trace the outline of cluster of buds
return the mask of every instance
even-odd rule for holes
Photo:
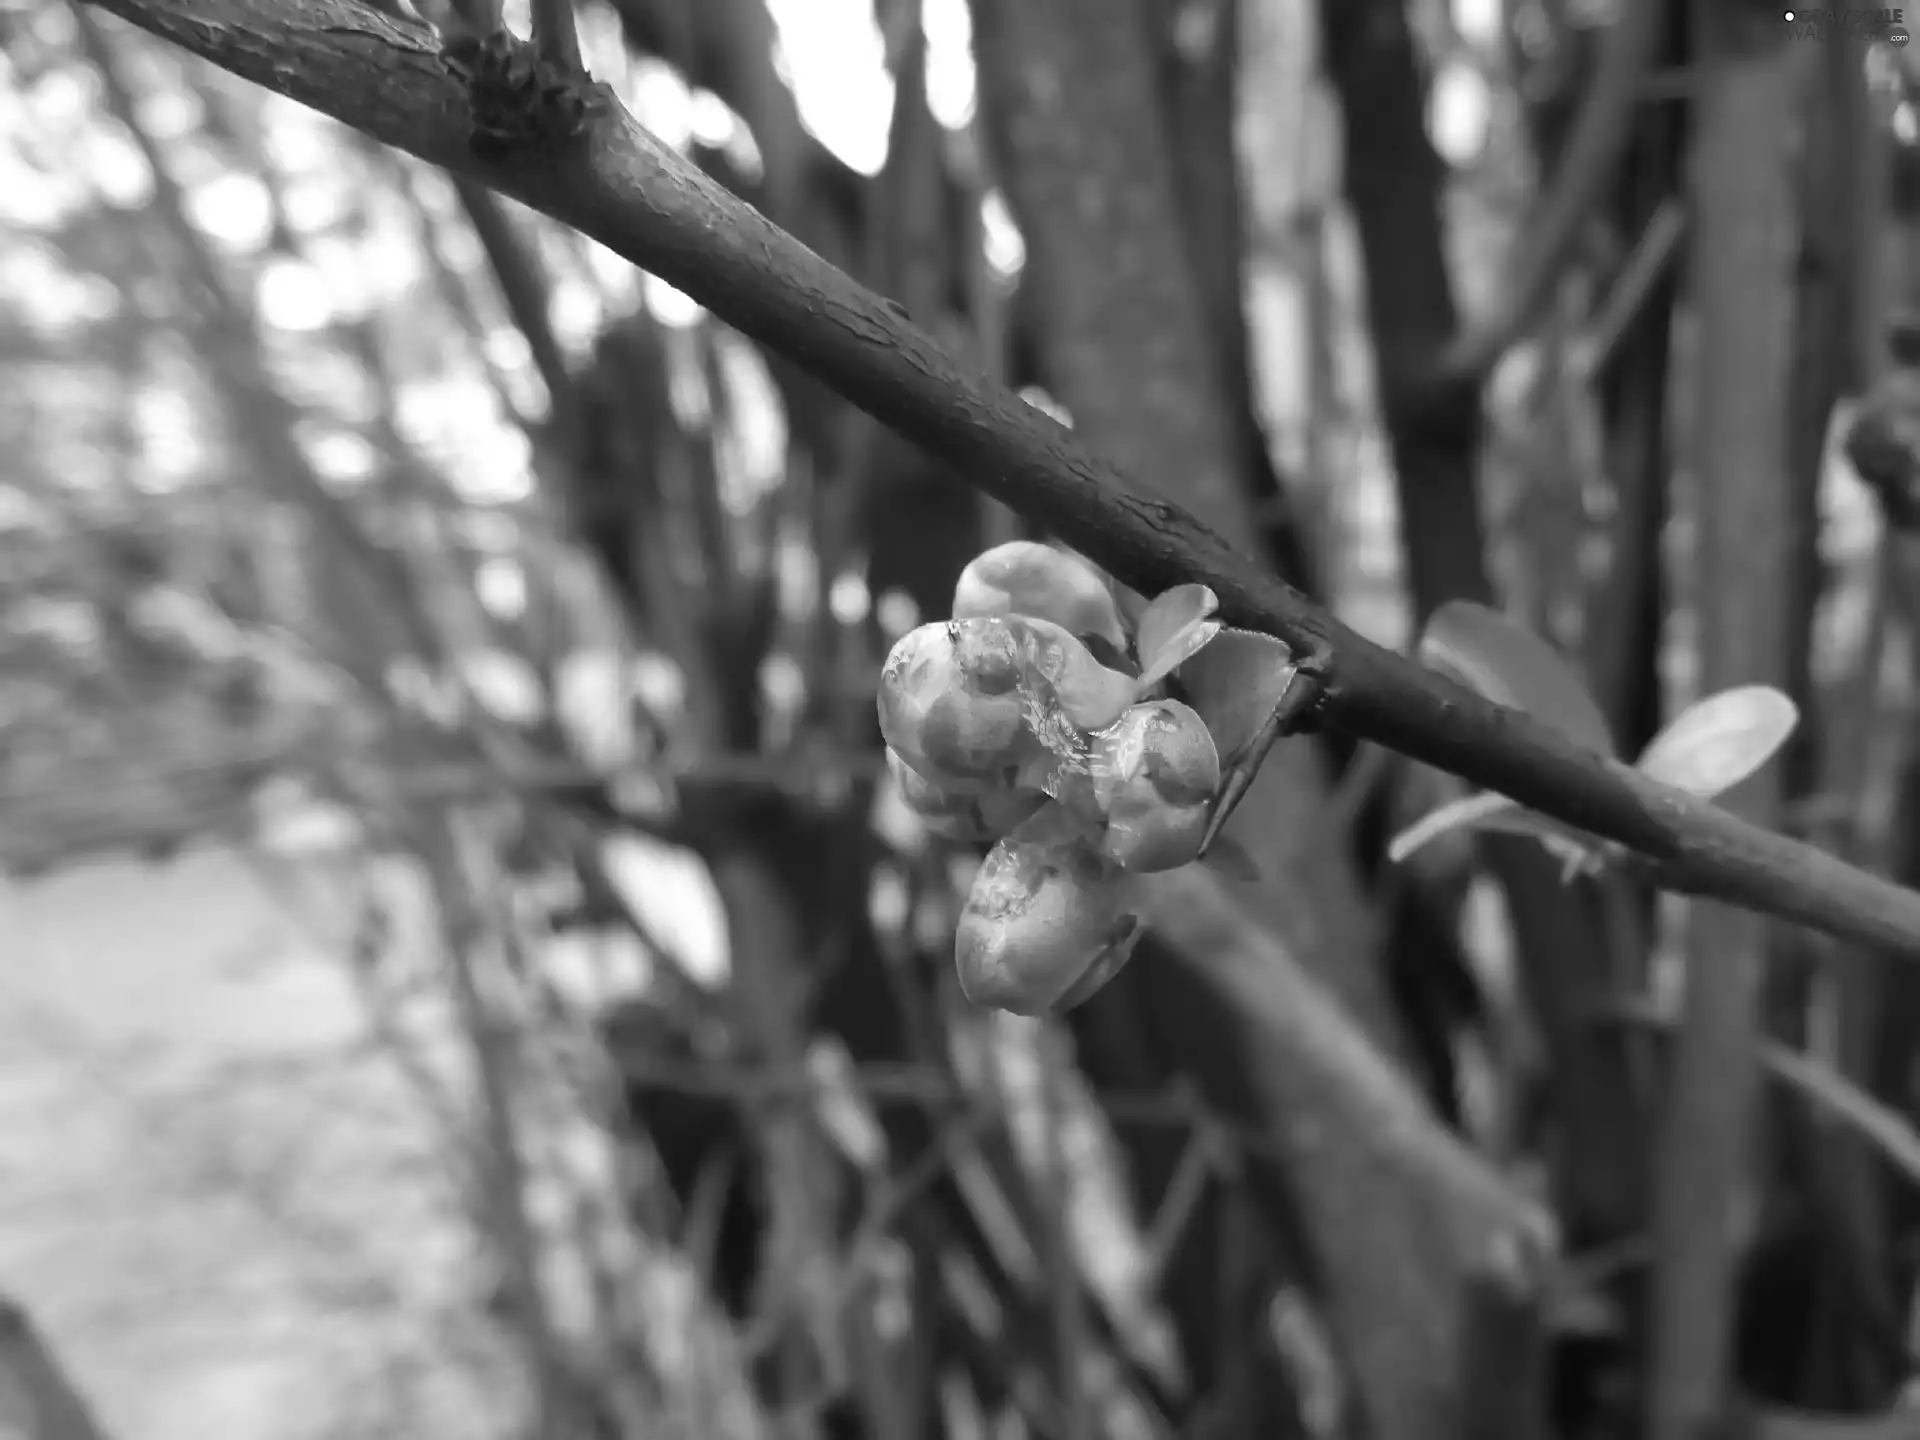
[[[1219,625],[1214,594],[1203,585],[1180,586],[1148,602],[1070,551],[1015,541],[977,556],[958,580],[951,619],[919,626],[896,643],[883,670],[877,704],[891,774],[902,799],[934,835],[993,846],[977,873],[957,928],[956,955],[961,988],[972,1002],[1024,1014],[1060,1013],[1094,994],[1128,960],[1142,932],[1140,877],[1193,863],[1208,849],[1223,785],[1221,722],[1238,729],[1243,697],[1272,689],[1244,683],[1244,651],[1222,644],[1214,674],[1197,673],[1226,636],[1254,643],[1254,657],[1269,671],[1286,663],[1285,646]],[[1207,694],[1220,698],[1205,716]]]

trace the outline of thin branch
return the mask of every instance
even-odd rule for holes
[[[668,282],[916,443],[945,457],[978,487],[1078,547],[1135,587],[1153,592],[1198,579],[1216,590],[1226,622],[1269,633],[1324,665],[1323,719],[1647,855],[1667,888],[1726,901],[1920,960],[1920,896],[1581,749],[1529,717],[1495,705],[1353,632],[1168,501],[1127,494],[1118,474],[1049,417],[961,366],[897,310],[791,238],[640,127],[603,86],[592,90],[583,130],[568,140],[474,154],[474,114],[465,86],[424,29],[398,24],[355,0],[304,0],[268,8],[238,0],[88,0],[247,79],[327,113],[379,140],[483,183],[575,228]]]
[[[1621,344],[1643,312],[1661,280],[1671,271],[1687,229],[1686,202],[1670,195],[1654,213],[1641,237],[1614,279],[1612,287],[1573,343],[1575,371],[1580,379],[1589,380],[1610,369]]]
[[[573,380],[548,315],[548,283],[530,239],[518,232],[496,196],[486,188],[455,176],[453,180],[460,203],[485,253],[510,318],[526,338],[536,368],[548,392],[550,408],[564,433],[569,433],[573,407]]]

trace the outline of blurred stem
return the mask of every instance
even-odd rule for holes
[[[1076,1190],[1074,1168],[1068,1144],[1068,1125],[1072,1111],[1066,1031],[1041,1027],[1036,1034],[1044,1130],[1042,1204],[1046,1265],[1050,1277],[1058,1376],[1065,1415],[1064,1440],[1094,1440],[1099,1432],[1086,1388],[1086,1325],[1080,1275],[1073,1242],[1073,1207]]]
[[[482,1205],[513,1300],[513,1320],[524,1342],[534,1387],[537,1440],[570,1434],[573,1387],[541,1279],[540,1244],[528,1209],[528,1167],[514,1102],[514,1075],[518,1068],[507,1032],[488,997],[475,967],[490,938],[456,820],[419,823],[415,830],[414,848],[426,867],[440,912],[444,947],[456,1009],[472,1061],[480,1104]]]
[[[537,370],[548,393],[553,426],[563,436],[572,438],[578,416],[573,382],[549,318],[549,286],[530,238],[515,227],[500,197],[473,182],[450,175],[461,204],[484,251],[510,317],[526,339]]]
[[[11,1298],[0,1294],[0,1430],[21,1440],[107,1440],[107,1433],[23,1307]]]
[[[1459,329],[1458,307],[1444,239],[1449,176],[1429,138],[1420,43],[1402,0],[1325,0],[1320,8],[1327,69],[1340,94],[1348,142],[1343,184],[1358,231],[1380,418],[1391,453],[1407,585],[1417,624],[1450,600],[1501,605],[1490,569],[1480,481],[1488,432],[1479,375],[1447,372],[1442,358]],[[1617,1037],[1581,1032],[1576,1017],[1604,994],[1609,957],[1586,892],[1557,884],[1552,860],[1529,841],[1490,834],[1478,848],[1508,904],[1521,985],[1556,1062],[1547,1076],[1551,1101],[1566,1140],[1554,1163],[1553,1188],[1562,1221],[1576,1238],[1615,1234],[1631,1223],[1639,1210],[1642,1134]]]
[[[1798,210],[1792,162],[1803,76],[1777,19],[1730,0],[1694,0],[1699,39],[1693,156],[1693,292],[1701,320],[1694,428],[1702,692],[1748,683],[1786,684],[1784,648],[1791,600],[1777,578],[1794,545],[1798,481],[1789,458]],[[1682,1016],[1657,1160],[1649,1440],[1694,1440],[1724,1417],[1730,1394],[1735,1290],[1740,1263],[1758,1211],[1752,1172],[1766,927],[1760,917],[1703,901],[1692,906]],[[1772,766],[1721,798],[1722,805],[1759,825],[1774,821],[1781,778]],[[1812,61],[1816,47],[1799,47],[1796,57]]]

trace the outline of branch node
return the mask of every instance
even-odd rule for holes
[[[582,134],[600,98],[586,71],[544,60],[533,45],[503,29],[481,36],[462,34],[449,37],[440,51],[443,61],[465,86],[471,110],[470,148],[478,158],[496,162],[518,151],[556,147]]]

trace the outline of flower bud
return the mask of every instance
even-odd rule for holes
[[[1132,706],[1117,723],[1096,737],[1095,773],[1109,821],[1102,846],[1105,855],[1136,874],[1171,870],[1195,860],[1221,780],[1221,765],[1212,737],[1198,713],[1178,701],[1160,700]]]
[[[1034,617],[1011,615],[960,623],[1006,632],[1020,656],[1023,683],[1035,702],[1029,721],[1044,738],[1049,727],[1062,726],[1071,731],[1075,745],[1083,733],[1110,726],[1139,695],[1136,678],[1104,666],[1083,641],[1058,624]],[[1049,739],[1047,747],[1061,754],[1062,744]]]
[[[942,788],[912,770],[891,747],[886,751],[889,770],[905,803],[931,833],[959,843],[984,843],[1006,835],[1046,803],[1046,797],[1038,792],[999,788],[976,794],[958,793]]]
[[[1129,955],[1142,926],[1130,903],[1131,876],[1097,852],[1084,833],[1026,838],[1030,826],[1002,840],[991,849],[975,878],[956,931],[956,959],[961,989],[971,1002],[1024,1015],[1044,1015],[1080,1003],[1114,975]]]
[[[952,613],[956,619],[1012,614],[1035,617],[1057,624],[1076,636],[1092,635],[1123,652],[1127,642],[1113,592],[1103,574],[1086,560],[1053,547],[1029,541],[1014,541],[994,547],[978,556],[964,569],[956,585]]]
[[[922,625],[901,638],[889,653],[878,690],[878,714],[883,738],[908,766],[925,779],[950,792],[977,793],[992,786],[1021,759],[1026,703],[1019,688],[1021,660],[1016,640],[1009,633],[975,634],[950,621]]]

